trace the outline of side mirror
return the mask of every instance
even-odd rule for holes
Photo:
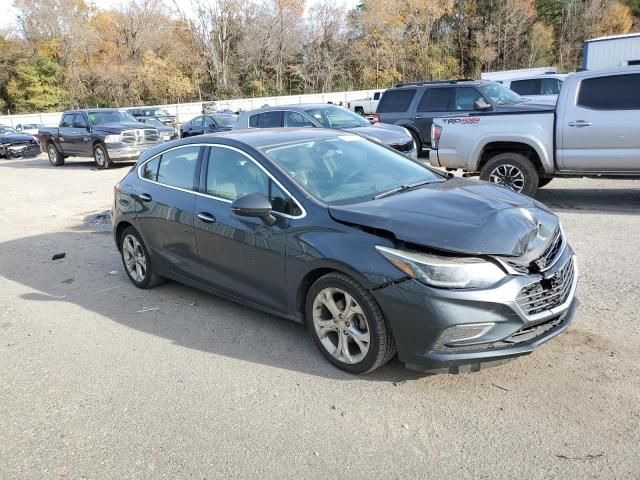
[[[18,125],[16,128],[17,131],[22,132],[23,129],[21,125]]]
[[[236,199],[231,205],[232,211],[237,215],[243,217],[254,217],[259,218],[267,225],[271,226],[276,222],[276,218],[272,214],[272,206],[268,198],[264,195],[260,193],[253,193]]]
[[[474,109],[480,111],[485,111],[490,109],[491,105],[484,100],[484,98],[478,98],[474,103]]]

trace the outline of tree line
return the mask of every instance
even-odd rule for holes
[[[239,97],[283,95],[386,87],[400,81],[476,78],[484,71],[554,65],[567,72],[580,66],[583,40],[599,36],[626,33],[639,26],[640,0],[363,0],[349,11],[336,0],[320,0],[308,5],[302,0],[132,0],[115,9],[104,9],[80,0],[15,0],[16,27],[0,34],[0,110],[15,112],[54,111],[73,107],[160,104]]]

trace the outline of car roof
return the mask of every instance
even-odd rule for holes
[[[337,138],[341,136],[351,136],[355,134],[333,129],[317,128],[300,128],[266,128],[244,129],[233,130],[212,134],[200,135],[182,140],[186,143],[205,143],[209,144],[222,143],[227,143],[225,140],[237,141],[257,149],[261,148],[265,146],[269,146],[292,142],[301,142],[320,139],[331,138]]]
[[[498,83],[490,80],[479,80],[463,79],[461,80],[428,81],[420,82],[411,82],[398,84],[394,87],[388,89],[387,91],[396,89],[415,88],[422,88],[445,87],[459,85],[479,85],[477,86]]]
[[[605,76],[615,74],[636,74],[640,73],[640,66],[622,66],[612,68],[592,70],[586,70],[570,74],[571,78],[587,78]]]

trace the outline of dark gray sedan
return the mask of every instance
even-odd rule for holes
[[[234,129],[261,128],[272,128],[285,127],[289,128],[310,127],[338,129],[350,132],[383,144],[403,153],[412,158],[417,158],[417,151],[413,137],[404,127],[378,123],[372,124],[361,116],[344,108],[331,104],[297,104],[268,107],[241,113],[234,125]]]
[[[153,148],[141,155],[137,164],[115,188],[113,211],[114,236],[127,274],[135,287],[149,288],[169,278],[305,324],[319,350],[333,365],[352,373],[364,373],[381,366],[395,356],[410,367],[427,371],[456,373],[527,354],[568,327],[577,303],[574,255],[563,234],[558,218],[540,203],[497,185],[451,176],[426,167],[389,148],[347,132],[317,128],[240,130],[179,140]]]

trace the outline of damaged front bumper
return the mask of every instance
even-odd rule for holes
[[[443,289],[431,287],[415,280],[397,282],[371,291],[388,320],[397,343],[399,359],[409,368],[432,373],[457,373],[479,370],[532,352],[536,347],[558,335],[569,326],[578,303],[575,293],[577,281],[575,258],[571,249],[567,247],[554,266],[543,274],[527,275],[511,275],[494,287],[486,289]],[[532,299],[527,297],[533,286],[542,285]]]

